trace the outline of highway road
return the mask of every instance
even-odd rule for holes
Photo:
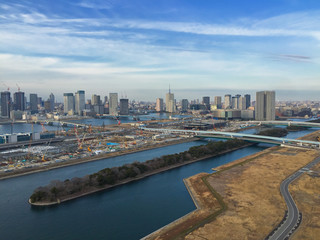
[[[274,233],[273,235],[268,238],[268,240],[281,240],[289,238],[290,236],[298,226],[298,223],[301,221],[299,211],[288,189],[289,184],[301,176],[304,172],[308,171],[315,165],[320,162],[320,157],[319,157],[314,160],[290,176],[281,183],[280,188],[281,193],[287,205],[288,210],[288,214],[286,219],[285,220],[278,228]]]

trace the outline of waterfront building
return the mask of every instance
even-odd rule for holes
[[[81,90],[78,90],[75,94],[75,113],[79,115],[82,115],[82,112],[85,108],[85,91]]]
[[[222,107],[222,101],[221,96],[215,96],[214,99],[214,104],[215,104],[217,109],[221,109]]]
[[[175,94],[171,93],[170,88],[169,86],[169,91],[166,95],[166,111],[170,113],[171,113],[175,112],[175,108],[176,110],[175,105],[174,95]]]
[[[189,103],[187,99],[182,99],[181,104],[181,109],[183,112],[187,111],[189,107]]]
[[[258,121],[264,121],[275,120],[275,91],[261,91],[256,93],[256,97],[255,114],[255,119]]]
[[[231,95],[230,94],[226,94],[224,98],[224,108],[226,109],[230,109],[231,107],[231,102],[232,104],[231,99]]]
[[[251,105],[251,96],[249,94],[245,94],[244,97],[246,100],[245,99],[246,103],[246,109],[248,109]]]
[[[64,113],[68,113],[69,115],[73,115],[74,111],[74,98],[73,93],[64,93]]]
[[[156,103],[156,111],[158,112],[162,112],[163,110],[163,99],[161,98],[157,98]]]
[[[52,92],[49,96],[50,106],[50,112],[53,112],[54,111],[55,97],[53,93]]]
[[[31,114],[37,113],[38,111],[38,98],[37,94],[32,94],[31,92],[30,97],[30,108]]]
[[[10,118],[11,103],[10,92],[8,91],[3,91],[5,92],[1,92],[1,116],[3,117]]]
[[[128,99],[120,99],[120,115],[129,115],[129,104]]]
[[[110,93],[109,96],[109,114],[112,115],[118,115],[118,93]]]
[[[18,110],[23,111],[25,110],[25,99],[24,92],[21,92],[19,91],[14,93],[14,110]]]

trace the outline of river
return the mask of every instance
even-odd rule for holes
[[[146,151],[94,162],[88,163],[47,171],[0,181],[0,239],[41,239],[45,240],[66,239],[138,239],[186,214],[195,209],[194,205],[181,179],[203,172],[210,172],[212,168],[254,153],[263,150],[267,146],[253,146],[242,149],[220,156],[201,161],[149,177],[142,180],[81,198],[56,206],[39,208],[30,206],[26,201],[36,187],[47,184],[51,181],[56,179],[63,180],[74,177],[78,177],[95,172],[103,168],[116,166],[135,161],[144,161],[154,157],[183,151],[192,146],[203,144],[203,142],[198,141],[186,143]],[[312,130],[289,133],[288,138],[301,136],[311,132]]]

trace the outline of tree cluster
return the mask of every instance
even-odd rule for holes
[[[54,202],[73,196],[79,195],[113,185],[124,180],[135,178],[145,173],[149,173],[155,171],[177,164],[179,164],[193,160],[208,157],[214,155],[243,146],[247,144],[245,141],[234,139],[225,141],[211,142],[205,145],[191,147],[189,150],[179,153],[162,156],[145,162],[136,162],[118,167],[108,168],[103,169],[96,173],[79,178],[74,178],[63,181],[53,181],[47,186],[37,188],[31,196],[30,199],[31,203],[40,202]]]
[[[271,128],[273,129],[269,129],[261,131],[256,135],[270,136],[275,137],[283,137],[287,135],[288,134],[288,130],[284,128]]]

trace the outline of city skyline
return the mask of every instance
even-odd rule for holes
[[[12,1],[0,4],[0,77],[2,92],[8,86],[13,90],[17,83],[25,93],[37,92],[40,97],[59,92],[62,86],[65,92],[75,92],[75,89],[85,89],[89,95],[94,93],[102,95],[110,92],[126,93],[131,99],[150,100],[155,101],[154,93],[149,95],[144,90],[163,92],[156,97],[164,97],[166,87],[170,83],[177,99],[185,98],[181,92],[194,92],[200,98],[208,93],[198,94],[209,89],[223,91],[236,89],[240,92],[248,90],[251,95],[258,90],[276,90],[280,101],[286,97],[280,91],[297,92],[301,93],[301,98],[296,100],[319,100],[318,94],[310,94],[316,89],[320,89],[319,72],[320,24],[320,3],[300,1],[270,1],[263,3],[252,1],[243,1],[241,5],[235,1],[227,2],[213,1],[202,3],[195,1],[184,2],[174,1],[149,2],[145,0],[135,1],[76,1],[70,2],[56,1],[54,5],[47,1]],[[298,94],[291,93],[291,101]]]

